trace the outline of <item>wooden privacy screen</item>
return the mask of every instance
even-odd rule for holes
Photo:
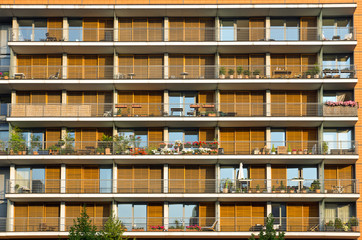
[[[273,189],[274,187],[277,191],[282,186],[287,187],[287,165],[277,165],[273,164],[272,163],[271,168],[272,187]]]
[[[114,19],[112,18],[84,18],[83,21],[83,40],[86,41],[112,41],[113,39],[113,23]]]
[[[215,193],[215,167],[212,165],[169,165],[169,192],[174,193]]]
[[[287,221],[286,231],[297,232],[301,232],[312,231],[315,227],[319,225],[319,205],[318,201],[313,203],[287,203],[287,207],[286,211]]]
[[[301,17],[300,20],[300,40],[313,41],[319,40],[318,39],[317,20],[317,17]]]
[[[111,203],[66,203],[65,210],[65,215],[66,219],[65,223],[66,225],[66,229],[70,229],[68,228],[73,225],[73,219],[75,219],[80,216],[80,214],[83,208],[83,206],[86,206],[88,216],[89,216],[92,221],[92,222],[97,228],[98,229],[102,229],[105,223],[110,215],[111,207]]]
[[[214,104],[216,108],[215,102],[216,104],[215,93],[214,91],[199,91],[198,94],[198,103],[200,103],[201,104],[199,110],[201,112],[205,112],[205,113],[211,110],[214,111],[215,108],[206,108],[202,105],[205,104]]]
[[[63,18],[48,18],[47,21],[47,25],[49,36],[50,37],[54,38],[58,41],[60,41],[64,39],[63,36]]]
[[[163,203],[148,203],[147,208],[147,230],[149,231],[152,229],[149,227],[154,226],[159,226],[157,225],[163,226]]]
[[[220,91],[220,111],[226,114],[231,114],[237,116],[264,116],[266,111],[265,102],[265,91]]]
[[[161,91],[118,91],[118,103],[123,105],[127,105],[127,108],[120,109],[122,116],[133,116],[137,115],[142,116],[163,116],[163,92]],[[133,104],[142,106],[139,108],[133,108],[132,106]]]
[[[59,231],[59,227],[60,207],[59,203],[22,203],[14,202],[14,231],[24,232],[29,231],[35,232],[42,231]]]
[[[263,18],[250,18],[249,21],[249,39],[250,41],[254,41],[265,40],[265,19]]]
[[[68,55],[68,72],[67,78],[70,79],[74,78],[75,79],[113,79],[113,55]]]
[[[16,73],[23,73],[26,79],[47,79],[52,76],[55,76],[58,72],[58,78],[61,78],[62,66],[62,55],[17,55],[17,68]]]
[[[131,74],[133,74],[132,79],[163,79],[164,74],[163,76],[164,55],[119,55],[118,60],[119,58],[119,78],[131,78]]]
[[[214,67],[215,61],[215,55],[184,55],[170,54],[169,59],[169,78],[173,79],[174,78],[178,78],[182,77],[180,73],[188,73],[187,78],[204,78],[209,79],[215,77],[215,71]]]
[[[63,108],[67,115],[74,116],[81,116],[98,117],[113,111],[113,93],[110,91],[102,92],[98,91],[90,91],[84,92],[76,91],[67,92],[67,101],[68,105]]]
[[[163,18],[119,18],[119,41],[163,41]]]
[[[61,135],[61,128],[47,128],[45,134],[46,148],[48,148],[57,144],[60,139],[62,138]]]
[[[271,90],[271,115],[274,116],[318,116],[319,113],[317,101],[317,91],[293,91]]]
[[[67,193],[99,193],[100,191],[99,179],[100,179],[99,175],[100,173],[99,166],[95,165],[67,165],[66,172],[66,187]]]
[[[118,177],[117,192],[120,193],[163,193],[163,166],[153,165],[118,165]]]
[[[91,149],[96,148],[98,144],[97,141],[101,141],[103,135],[108,136],[112,136],[112,128],[76,128],[78,129],[74,129],[75,133],[75,150],[80,150]]]
[[[198,17],[193,18],[189,17],[187,18],[177,17],[177,18],[173,17],[169,19],[169,41],[215,41],[215,22],[214,18],[196,18]]]
[[[45,169],[45,193],[60,193],[60,180],[61,176],[60,173],[60,166],[46,166]]]
[[[220,203],[220,231],[240,232],[241,231],[247,232],[248,231],[252,231],[252,227],[258,224],[265,225],[265,219],[266,210],[265,203],[243,203]]]
[[[249,170],[249,175],[252,180],[254,181],[250,182],[250,186],[253,190],[258,188],[258,185],[261,192],[262,191],[266,189],[266,181],[265,183],[266,175],[266,166],[264,165],[250,165]]]
[[[312,151],[313,149],[318,150],[318,146],[317,142],[318,138],[318,129],[316,128],[287,128],[286,131],[286,142],[287,140],[286,146],[290,145],[292,150],[294,149],[297,150],[304,150],[306,149]]]
[[[199,131],[199,141],[208,142],[214,141],[215,137],[215,129],[213,128],[200,128]]]
[[[353,165],[325,165],[324,170],[325,188],[329,193],[333,193],[334,191],[338,191],[337,187],[342,187],[344,193],[352,193],[356,190],[355,183],[351,180],[354,179],[354,170]]]
[[[199,225],[201,227],[207,227],[212,226],[216,219],[215,216],[215,203],[211,202],[204,202],[206,203],[200,202],[199,205],[199,218],[200,216]]]
[[[316,54],[271,54],[271,78],[300,78],[306,75],[305,72],[314,69],[317,59]],[[280,72],[284,70],[286,72]]]
[[[265,128],[220,128],[221,148],[225,148],[224,149],[225,154],[251,154],[252,150],[256,148],[262,148],[266,145],[265,132]]]
[[[231,69],[235,70],[233,75],[235,78],[238,74],[237,73],[237,69],[238,67],[242,67],[243,71],[241,75],[245,76],[244,71],[248,70],[249,72],[250,70],[250,76],[252,76],[255,70],[259,70],[260,72],[260,76],[265,76],[265,54],[240,54],[236,55],[227,54],[223,55],[220,55],[220,66],[226,67],[225,68],[227,76],[231,76],[228,72],[230,68]]]

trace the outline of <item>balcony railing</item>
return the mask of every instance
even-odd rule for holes
[[[120,65],[118,68],[111,65],[87,66],[83,65],[70,65],[66,66],[56,65],[29,65],[15,66],[11,68],[12,72],[9,79],[48,79],[52,80],[65,79],[114,79],[118,80],[141,79],[167,79],[171,80],[178,79],[233,79],[237,80],[244,79],[278,79],[282,78],[293,79],[307,79],[311,78],[318,79],[322,78],[345,79],[356,78],[356,69],[355,65],[344,65],[339,65],[251,65],[222,65],[218,66],[212,65],[172,65],[168,66],[158,65]],[[4,69],[9,69],[9,67],[4,67]]]
[[[121,222],[123,227],[126,232],[160,232],[161,235],[164,232],[193,232],[195,233],[205,231],[228,232],[257,232],[266,228],[266,217],[196,217],[138,217],[133,218],[118,216]],[[349,232],[359,232],[359,219],[353,217],[333,218],[307,217],[274,217],[274,224],[273,228],[278,231],[293,232]],[[14,218],[0,218],[0,231],[12,231],[19,232],[68,231],[73,224],[74,217],[68,217],[64,218],[56,217],[16,217]],[[102,229],[105,223],[109,219],[106,217],[89,217],[93,225],[97,226],[98,230]],[[223,211],[219,214],[223,215]],[[5,228],[8,224],[8,229]]]
[[[273,141],[236,141],[206,142],[188,142],[146,141],[132,140],[121,137],[117,140],[113,141],[66,141],[62,140],[56,141],[14,141],[0,142],[0,155],[225,155],[272,155],[276,154],[281,155],[285,154],[298,155],[351,155],[358,154],[356,141],[326,141],[322,142],[314,141],[287,141],[283,142]]]
[[[213,117],[319,117],[323,116],[344,117],[357,117],[359,107],[358,103],[351,105],[341,105],[335,106],[317,103],[224,103],[186,103],[182,104],[178,103],[117,103],[119,104],[107,103],[61,104],[25,104],[21,103],[13,104],[1,104],[1,115],[6,115],[9,117],[118,117]]]
[[[352,27],[334,27],[324,26],[320,29],[316,27],[287,27],[271,26],[270,28],[246,27],[226,28],[221,26],[220,28],[210,27],[200,27],[192,28],[188,27],[182,28],[173,28],[175,27],[165,28],[161,27],[157,28],[86,28],[79,27],[69,28],[40,28],[22,27],[9,29],[9,42],[17,41],[22,42],[36,41],[34,42],[50,42],[69,41],[73,42],[86,41],[114,41],[114,36],[117,35],[118,41],[123,42],[137,41],[148,42],[161,42],[165,41],[165,35],[168,35],[168,41],[186,42],[225,41],[342,41],[348,41],[355,40],[356,30]],[[267,32],[270,32],[270,36],[267,36]]]
[[[99,193],[105,194],[110,193],[114,193],[113,186],[117,183],[116,193],[149,193],[153,194],[162,193],[188,193],[192,194],[209,193],[244,194],[266,193],[269,194],[293,194],[297,193],[310,194],[317,194],[321,193],[326,194],[350,194],[359,193],[359,188],[358,181],[354,179],[327,179],[323,180],[298,178],[290,179],[244,179],[148,179],[120,179],[116,180],[108,179],[68,179],[64,180],[56,179],[24,180],[25,179],[7,180],[6,194],[35,194],[72,193],[76,194]]]

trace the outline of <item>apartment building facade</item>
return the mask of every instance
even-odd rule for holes
[[[360,239],[359,219],[362,213],[359,186],[361,175],[358,144],[362,139],[359,117],[359,103],[362,97],[359,84],[361,6],[358,0],[322,0],[310,1],[288,0],[210,0],[200,1],[178,0],[169,1],[157,0],[78,0],[57,2],[52,0],[2,0],[0,7],[0,104],[0,188],[2,193],[0,204],[0,238],[66,238],[70,227],[85,205],[93,223],[100,229],[112,213],[123,222],[125,235],[139,239],[158,238],[174,238],[245,239],[265,228],[266,216],[274,215],[274,229],[285,232],[288,239]]]

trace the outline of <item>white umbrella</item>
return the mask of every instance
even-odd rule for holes
[[[239,180],[244,179],[243,164],[244,163],[240,163],[239,168],[239,170],[237,178]]]

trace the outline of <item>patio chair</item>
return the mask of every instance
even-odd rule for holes
[[[59,71],[57,72],[53,75],[50,76],[49,79],[58,79],[60,74]]]
[[[218,221],[217,220],[210,226],[201,227],[201,231],[215,231],[215,228]]]

